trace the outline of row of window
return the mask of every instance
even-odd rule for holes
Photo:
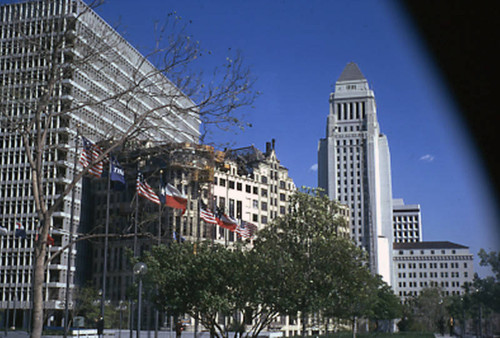
[[[350,102],[346,103],[337,103],[337,120],[350,120],[357,119],[355,120],[365,119],[366,114],[365,111],[365,102]]]
[[[75,14],[77,10],[77,3],[72,1],[51,1],[47,2],[29,2],[17,4],[12,4],[8,6],[4,6],[0,7],[0,21],[7,22],[13,19],[26,19],[34,17],[45,17],[51,15],[59,15],[65,13],[69,13],[69,10]]]
[[[437,269],[438,267],[438,263],[436,262],[432,262],[431,261],[428,266],[425,262],[423,263],[411,263],[398,263],[398,269],[417,269],[417,265],[419,269],[425,269],[429,266],[430,269]],[[443,263],[439,263],[439,268],[441,269],[446,268],[444,269],[448,268],[448,262],[441,262]],[[458,269],[460,267],[458,262],[451,262],[450,265],[451,268],[456,268]],[[463,267],[467,269],[468,266],[467,262],[463,262]]]
[[[447,278],[449,277],[449,273],[447,271],[443,271],[438,274],[438,272],[429,272],[429,278],[437,278],[438,276],[442,278]],[[450,272],[450,277],[453,278],[459,278],[461,274],[457,271],[453,272]],[[408,278],[417,278],[417,273],[415,272],[409,272],[408,274]],[[419,272],[418,277],[421,278],[427,278],[427,272]],[[406,278],[406,273],[402,272],[404,273],[398,273],[398,278]],[[468,272],[464,272],[464,277],[468,279]]]
[[[393,221],[398,223],[405,222],[418,222],[418,216],[414,215],[416,216],[393,216]]]
[[[214,180],[214,184],[219,186],[226,187],[226,186],[230,189],[234,189],[238,191],[242,191],[243,187],[242,183],[215,177]],[[248,184],[245,184],[245,193],[252,193],[256,195],[260,194],[259,193],[259,188],[256,186],[252,186]],[[271,193],[277,193],[279,187],[275,185],[270,185]],[[268,189],[261,188],[261,196],[266,197],[268,196]],[[280,189],[284,189],[286,185],[285,181],[280,181]],[[280,196],[280,200],[286,201],[286,195],[281,193]]]
[[[336,127],[339,132],[348,132],[361,131],[362,129],[363,128],[359,125],[354,125],[356,126],[351,125],[350,126],[346,126],[342,127],[343,126],[338,126]]]
[[[407,287],[412,288],[416,288],[421,287],[419,288],[434,287],[439,287],[437,286],[446,287],[450,287],[450,283],[452,288],[453,287],[460,287],[460,282],[453,282],[443,281],[439,282],[435,281],[428,281],[430,282],[424,281],[418,282],[414,281],[410,281],[409,283],[408,281],[408,287],[406,282],[399,282],[398,284],[399,288],[403,288]]]
[[[397,228],[399,230],[403,230],[413,229],[417,230],[419,225],[418,223],[411,223],[407,224],[395,224],[395,228]]]
[[[361,150],[360,149],[359,145],[361,144],[361,140],[358,138],[354,139],[349,139],[337,140],[336,145],[337,143],[337,148],[336,148],[339,153],[342,153],[342,148],[344,152],[345,153],[349,152],[347,151],[354,152],[355,149],[357,153]],[[359,146],[355,148],[353,147],[340,147],[343,146],[347,146],[349,145],[357,145]]]
[[[452,249],[452,250],[447,252],[445,249],[443,249],[439,252],[442,254],[447,254],[445,253],[452,254],[456,254],[456,250]],[[399,250],[398,253],[399,255],[403,255],[405,254],[404,250]],[[430,250],[430,254],[435,254],[436,252],[436,250]],[[412,255],[414,254],[414,250],[409,250],[409,254]],[[425,252],[424,250],[420,250],[420,254],[425,254]]]
[[[418,239],[419,233],[418,231],[394,231],[394,237],[399,237],[397,238],[406,237],[417,237]]]

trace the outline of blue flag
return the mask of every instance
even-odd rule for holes
[[[173,237],[174,241],[182,243],[185,242],[185,238],[183,236],[179,236],[179,235],[175,230],[173,233]]]
[[[123,169],[118,162],[112,155],[111,158],[111,162],[110,160],[111,170],[111,174],[110,179],[113,181],[119,182],[125,185],[126,184],[125,180],[124,171]]]

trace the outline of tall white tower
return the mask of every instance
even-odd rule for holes
[[[336,83],[335,92],[330,94],[330,112],[327,119],[326,137],[319,141],[318,152],[318,185],[325,190],[329,197],[349,206],[351,218],[350,225],[351,237],[357,245],[365,249],[368,253],[371,271],[381,275],[388,284],[392,285],[392,199],[390,157],[387,139],[379,130],[374,93],[369,88],[368,82],[355,63],[348,63]]]

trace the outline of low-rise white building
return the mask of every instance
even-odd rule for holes
[[[423,288],[436,287],[441,289],[444,295],[457,295],[465,293],[463,287],[466,283],[471,283],[473,279],[473,256],[470,252],[468,247],[458,244],[446,241],[427,241],[429,242],[397,243],[393,243],[393,259],[395,275],[395,280],[394,289],[396,293],[403,301],[410,297],[418,295]]]

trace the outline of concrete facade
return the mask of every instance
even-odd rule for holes
[[[392,251],[391,246],[393,241],[392,222],[392,197],[390,156],[387,138],[379,130],[374,93],[369,87],[368,82],[355,63],[348,63],[335,85],[335,92],[330,95],[330,112],[327,119],[326,137],[319,141],[318,150],[318,186],[326,191],[329,197],[349,206],[350,212],[350,225],[351,237],[358,246],[363,248],[368,252],[371,271],[381,275],[388,284],[392,285]]]
[[[423,237],[423,232],[421,220],[421,210],[419,204],[415,204],[405,205],[403,199],[393,199],[393,231],[394,243],[417,242],[421,242]]]
[[[110,26],[83,2],[78,0],[58,0],[23,2],[0,6],[0,110],[5,117],[22,119],[33,114],[33,105],[41,99],[51,71],[56,69],[57,79],[48,113],[62,112],[71,107],[82,106],[52,119],[48,139],[51,146],[45,153],[45,184],[48,203],[58,197],[60,193],[73,178],[73,172],[78,127],[81,134],[96,142],[115,133],[124,132],[133,122],[134,116],[158,107],[166,107],[171,98],[160,95],[144,95],[147,91],[166,94],[175,92],[178,104],[186,108],[194,105],[188,97],[179,96],[179,91],[148,62]],[[10,309],[11,326],[26,327],[31,298],[30,290],[33,249],[37,220],[31,189],[31,174],[20,134],[2,124],[0,135],[0,224],[10,230],[9,235],[0,237],[0,309]],[[66,270],[71,260],[70,285],[74,285],[77,250],[75,246],[70,255],[66,252],[52,260],[47,270],[44,297],[44,306],[48,317],[46,325],[61,325],[61,317],[66,295]],[[179,115],[174,118],[157,120],[141,138],[152,141],[198,141],[200,121],[195,114]],[[49,258],[69,242],[70,217],[72,203],[69,195],[62,207],[52,217],[53,228],[49,232],[56,242],[48,251]],[[131,91],[127,101],[109,100],[96,104],[133,83],[150,76],[149,87],[136,96]],[[74,223],[82,225],[85,221],[80,217],[83,207],[82,182],[76,185],[74,205]],[[14,222],[20,222],[26,229],[27,239],[14,237]],[[158,108],[158,116],[165,112]],[[154,128],[169,124],[167,128]],[[96,50],[106,50],[100,54]]]
[[[404,302],[407,298],[418,296],[422,289],[433,287],[440,288],[444,296],[453,295],[459,295],[465,292],[463,286],[467,283],[472,283],[474,274],[473,267],[473,256],[470,252],[468,247],[454,243],[445,241],[439,242],[425,242],[403,243],[394,243],[393,246],[394,251],[393,256],[395,275],[396,276],[394,287],[395,292]]]

